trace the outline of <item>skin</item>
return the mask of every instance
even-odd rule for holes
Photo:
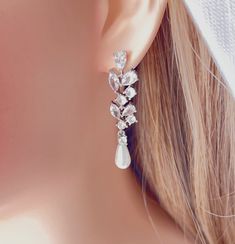
[[[8,228],[10,239],[12,229],[24,227],[21,216],[33,216],[34,220],[42,223],[44,234],[33,234],[33,239],[27,243],[35,243],[45,234],[49,235],[49,243],[82,243],[86,244],[97,243],[133,243],[137,244],[148,243],[188,243],[181,232],[167,214],[154,202],[147,200],[156,231],[152,226],[147,215],[140,188],[130,170],[122,171],[116,168],[113,163],[116,144],[116,135],[115,122],[109,114],[108,108],[113,95],[106,81],[107,75],[96,71],[94,62],[95,58],[96,42],[101,45],[100,51],[106,46],[105,55],[119,47],[115,42],[107,42],[112,33],[108,24],[102,35],[100,30],[104,30],[104,23],[111,23],[115,17],[109,14],[110,22],[105,21],[110,10],[117,8],[117,2],[113,1],[104,1],[99,5],[99,32],[94,27],[94,1],[56,0],[2,0],[0,4],[0,104],[1,112],[0,135],[0,240],[1,244],[1,228]],[[148,21],[149,25],[148,36],[143,41],[141,50],[133,48],[129,66],[135,66],[146,51],[160,23],[163,6]],[[101,68],[112,66],[110,57],[106,61],[102,57]],[[17,235],[11,244],[19,243]],[[131,41],[126,38],[126,46],[131,45]],[[26,236],[31,231],[26,225]],[[148,15],[148,10],[141,18]],[[137,29],[133,29],[133,36]],[[115,44],[111,46],[106,43]]]

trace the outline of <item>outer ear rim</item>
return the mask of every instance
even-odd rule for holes
[[[162,19],[164,15],[167,4],[167,0],[158,0],[157,6],[156,5],[157,9],[155,13],[151,8],[151,13],[145,13],[149,15],[149,19],[152,24],[149,26],[149,30],[147,34],[147,39],[138,50],[131,50],[130,46],[139,46],[137,45],[132,45],[127,40],[128,45],[123,45],[123,40],[119,42],[117,41],[112,44],[108,49],[102,41],[107,44],[108,43],[107,38],[107,33],[105,33],[103,37],[101,37],[98,56],[98,60],[100,60],[98,66],[98,70],[102,72],[107,73],[110,69],[114,67],[113,56],[113,52],[120,50],[126,50],[128,54],[128,61],[126,67],[127,71],[132,68],[136,68],[144,57],[152,44],[156,36],[158,31],[161,24]],[[108,34],[111,35],[111,33]],[[104,40],[101,39],[104,38]]]
[[[127,67],[130,69],[133,68],[133,69],[137,67],[140,63],[150,48],[152,44],[155,39],[161,24],[163,17],[164,16],[167,4],[167,1],[162,1],[165,3],[163,4],[162,5],[160,11],[159,9],[159,13],[156,17],[155,21],[155,25],[153,29],[152,33],[149,38],[149,40],[146,44],[142,51],[138,56],[138,57],[129,63],[127,63]]]

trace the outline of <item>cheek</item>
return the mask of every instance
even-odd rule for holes
[[[26,111],[29,106],[29,95],[32,91],[32,81],[39,71],[40,63],[42,63],[42,53],[46,46],[43,39],[42,31],[45,25],[42,15],[42,7],[34,0],[35,7],[33,7],[26,1],[6,1],[2,0],[0,4],[0,54],[0,142],[0,184],[5,186],[8,181],[13,184],[22,173],[28,159],[23,156],[26,152],[25,144],[29,134],[30,127],[26,130],[27,123],[28,124]]]
[[[1,11],[0,18],[0,88],[0,193],[0,199],[5,198],[6,194],[16,190],[20,187],[25,187],[28,182],[33,180],[35,168],[38,164],[32,157],[33,151],[40,146],[33,139],[32,128],[37,125],[29,122],[33,119],[33,113],[30,117],[29,110],[32,109],[36,114],[36,107],[33,106],[31,96],[33,92],[35,97],[37,95],[33,82],[42,69],[41,64],[43,55],[45,55],[46,41],[42,34],[45,24],[40,12],[40,8],[36,11],[37,4],[33,9],[29,4],[26,8],[27,1],[13,1],[4,2],[1,1],[0,6]]]
[[[40,180],[53,170],[55,166],[62,157],[58,153],[69,147],[66,128],[71,126],[66,124],[63,114],[73,115],[77,113],[72,101],[76,101],[77,92],[80,88],[76,87],[77,81],[68,85],[68,79],[78,76],[82,77],[88,67],[81,66],[86,63],[83,59],[90,49],[89,34],[86,30],[91,30],[90,26],[86,26],[88,16],[83,15],[89,9],[79,8],[79,1],[31,0],[1,0],[0,5],[0,121],[0,189],[1,195],[8,188],[26,184],[30,181]],[[74,64],[78,64],[79,70],[77,68]],[[78,16],[84,18],[79,20]]]

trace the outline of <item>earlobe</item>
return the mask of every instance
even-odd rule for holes
[[[128,53],[128,58],[127,69],[135,68],[145,55],[157,33],[159,27],[166,7],[167,0],[154,0],[134,1],[118,0],[120,1],[112,0],[102,1],[103,6],[100,5],[100,17],[101,24],[100,33],[101,40],[100,41],[99,66],[100,71],[107,72],[113,65],[113,52],[119,50],[126,50]]]

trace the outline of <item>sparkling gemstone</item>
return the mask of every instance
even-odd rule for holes
[[[126,122],[130,125],[131,125],[137,122],[137,120],[135,116],[133,115],[131,115],[126,118]]]
[[[131,159],[129,151],[127,145],[123,144],[118,144],[116,151],[115,159],[115,163],[117,167],[121,169],[125,169],[129,167],[131,163]]]
[[[123,130],[127,128],[127,125],[125,121],[121,120],[119,120],[119,122],[117,124],[118,129]]]
[[[110,111],[113,117],[118,118],[120,118],[121,115],[120,110],[117,105],[116,105],[113,103],[111,103],[110,107]]]
[[[135,70],[131,70],[129,71],[123,75],[122,80],[121,82],[123,86],[128,86],[134,84],[137,80],[138,82],[138,77],[136,72]]]
[[[127,87],[124,91],[123,93],[127,96],[129,100],[133,98],[137,93],[135,89],[131,87]]]
[[[127,61],[127,52],[123,50],[119,51],[118,51],[113,54],[114,58],[114,61],[117,68],[122,70],[125,66]]]
[[[126,109],[125,107],[122,113],[122,116],[129,116],[136,112],[136,108],[135,107],[133,104],[128,104],[126,107]]]
[[[125,131],[121,130],[122,131],[118,131],[118,137],[122,137],[126,136],[126,135]]]
[[[119,138],[118,139],[118,143],[121,144],[127,145],[127,136],[123,136]]]
[[[118,90],[120,86],[120,82],[118,77],[116,73],[115,75],[115,72],[111,70],[109,73],[109,76],[108,81],[109,79],[109,84],[113,91],[117,91]]]
[[[117,98],[115,99],[115,103],[116,103],[121,106],[125,105],[128,101],[126,97],[123,95],[122,94],[118,94]]]

